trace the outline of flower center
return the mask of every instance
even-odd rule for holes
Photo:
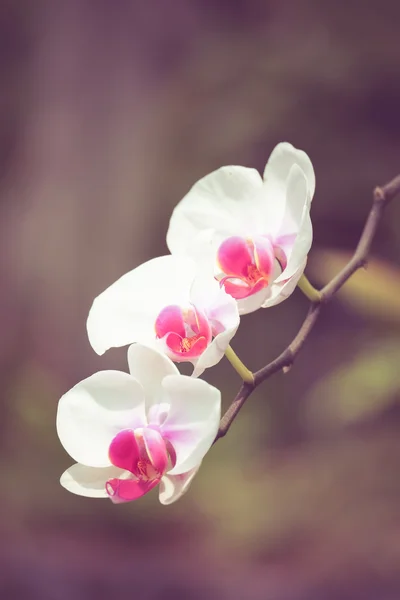
[[[184,361],[189,361],[201,355],[204,351],[210,342],[212,337],[211,327],[205,314],[200,311],[191,305],[186,309],[176,305],[169,305],[162,310],[158,316],[155,323],[155,330],[157,338],[163,341],[166,346],[167,352],[173,360]]]
[[[217,252],[217,263],[222,272],[217,278],[224,287],[226,292],[236,299],[242,299],[256,293],[269,285],[273,271],[275,258],[274,248],[270,240],[262,235],[255,238],[247,239],[237,236],[233,236],[223,241]]]
[[[148,427],[133,430],[129,429],[120,431],[113,439],[109,448],[110,463],[126,472],[119,478],[114,478],[107,481],[106,490],[110,498],[115,502],[124,502],[138,498],[149,491],[157,485],[169,466],[170,458],[165,441],[157,430]]]

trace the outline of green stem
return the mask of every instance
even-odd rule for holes
[[[254,376],[252,372],[247,368],[239,358],[234,351],[231,346],[228,346],[225,352],[225,356],[242,379],[245,382],[249,384],[254,385]]]
[[[304,274],[303,274],[299,280],[297,284],[299,288],[308,299],[312,302],[320,302],[322,297],[320,292],[312,285]]]

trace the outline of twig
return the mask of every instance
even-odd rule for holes
[[[400,174],[384,186],[375,188],[373,195],[373,203],[356,249],[353,256],[343,269],[326,285],[320,291],[319,297],[311,304],[307,315],[298,333],[286,349],[273,361],[254,373],[254,384],[243,383],[236,396],[221,419],[218,433],[215,441],[225,436],[240,410],[248,398],[257,387],[267,379],[279,371],[289,369],[306,341],[319,316],[323,305],[329,302],[338,291],[358,269],[366,265],[371,246],[384,210],[387,205],[400,191]]]
[[[244,382],[254,386],[254,376],[252,372],[247,368],[239,358],[230,345],[229,345],[225,352],[226,357],[237,372]]]

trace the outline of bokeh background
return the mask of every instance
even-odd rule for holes
[[[278,600],[397,600],[400,596],[400,269],[400,200],[389,208],[378,232],[369,269],[353,279],[325,311],[291,372],[274,376],[249,400],[227,437],[211,450],[189,493],[174,506],[161,507],[155,493],[136,503],[120,506],[70,495],[58,485],[59,475],[71,462],[57,440],[54,424],[58,398],[77,381],[102,368],[126,368],[124,351],[111,351],[101,359],[90,349],[85,332],[86,315],[94,297],[123,273],[155,255],[166,253],[165,235],[171,210],[197,179],[223,164],[241,164],[262,169],[275,143],[286,140],[307,151],[316,167],[317,189],[312,211],[315,239],[306,273],[316,285],[328,281],[353,251],[370,205],[372,189],[400,172],[400,5],[399,1],[246,0],[154,0],[149,2],[93,0],[0,0],[0,300],[1,322],[0,353],[1,393],[0,446],[0,598],[8,599],[76,600],[96,598]],[[280,306],[244,317],[233,346],[250,367],[257,369],[280,353],[294,336],[306,313],[307,301],[297,292]],[[207,379],[220,387],[227,407],[240,381],[225,360],[205,374]]]

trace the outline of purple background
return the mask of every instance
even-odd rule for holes
[[[275,143],[286,140],[307,151],[316,169],[317,191],[313,205],[314,243],[307,272],[314,283],[327,282],[354,248],[371,201],[372,188],[400,172],[400,5],[398,1],[251,0],[55,1],[0,1],[0,315],[1,418],[0,423],[0,596],[6,599],[76,600],[97,598],[273,600],[396,600],[400,595],[400,412],[400,270],[400,202],[392,205],[377,234],[371,268],[325,310],[302,354],[288,375],[278,374],[254,394],[227,437],[212,449],[186,497],[170,508],[159,505],[156,492],[137,503],[120,506],[70,495],[58,485],[59,474],[72,463],[58,442],[54,426],[58,397],[77,381],[102,368],[126,369],[125,351],[116,350],[99,359],[89,347],[84,326],[92,298],[127,270],[154,256],[166,253],[165,235],[171,210],[198,178],[226,163],[263,168]],[[275,357],[293,338],[306,312],[307,302],[297,290],[283,305],[245,317],[232,346],[254,370]],[[221,389],[227,406],[240,381],[225,360],[205,375]]]

